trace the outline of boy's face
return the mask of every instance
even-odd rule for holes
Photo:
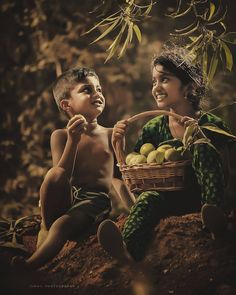
[[[97,78],[93,76],[88,76],[83,80],[76,85],[72,90],[70,94],[70,97],[68,101],[68,105],[69,109],[65,109],[71,117],[76,114],[82,114],[86,119],[90,119],[92,120],[101,114],[105,106],[105,99],[103,95],[101,86]]]
[[[176,106],[180,106],[181,104],[186,103],[186,99],[183,97],[187,94],[186,91],[187,87],[182,85],[182,83],[179,78],[178,78],[173,74],[169,72],[161,65],[157,65],[153,68],[152,77],[153,83],[152,92],[153,96],[155,99],[158,107],[162,109],[171,108],[175,108]]]

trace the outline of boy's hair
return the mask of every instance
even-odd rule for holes
[[[179,78],[183,85],[187,85],[191,83],[193,87],[192,91],[186,97],[190,102],[195,110],[201,110],[200,102],[206,92],[206,81],[204,81],[203,74],[200,65],[194,61],[195,57],[188,51],[184,48],[173,44],[169,45],[164,45],[161,52],[158,56],[154,56],[151,66],[152,70],[158,65],[161,65],[167,70],[173,74],[178,78]]]
[[[93,69],[80,67],[74,67],[61,74],[56,80],[53,85],[52,89],[54,98],[59,109],[59,110],[65,112],[63,111],[60,105],[61,100],[70,98],[70,94],[73,89],[79,82],[83,81],[86,77],[91,76],[93,76],[99,80],[98,76],[97,75]]]

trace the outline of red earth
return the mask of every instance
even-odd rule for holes
[[[170,217],[162,220],[155,230],[155,237],[144,261],[131,266],[121,266],[105,252],[98,243],[96,236],[96,227],[77,241],[68,241],[58,256],[38,271],[30,272],[24,272],[10,267],[10,258],[18,253],[9,249],[1,249],[0,255],[1,269],[1,294],[35,294],[45,294],[113,295],[167,295],[171,294],[178,295],[236,295],[236,244],[235,233],[232,229],[225,238],[220,241],[212,240],[210,234],[203,230],[199,214],[190,214],[180,217]],[[36,241],[36,235],[32,236],[24,236],[23,241],[29,252],[34,252]],[[125,220],[125,216],[120,216],[117,221],[118,227],[122,227]]]

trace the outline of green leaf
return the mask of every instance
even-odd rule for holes
[[[213,124],[205,123],[207,124],[204,124],[200,127],[203,129],[204,129],[220,134],[231,138],[236,140],[236,136],[233,135],[222,129],[221,129],[215,125]]]
[[[97,28],[105,22],[106,23],[107,21],[107,25],[110,21],[113,21],[121,16],[113,17],[116,15],[120,13],[120,9],[119,11],[115,13],[104,19],[98,23],[93,27],[89,30],[87,31],[83,34],[82,35],[82,36],[91,32],[95,29]]]
[[[125,40],[125,41],[119,54],[118,57],[119,58],[122,56],[127,48],[127,47],[129,40],[129,35],[128,32]]]
[[[208,20],[212,20],[211,19],[214,14],[216,7],[211,1],[210,4],[210,13],[208,19]]]
[[[202,41],[204,37],[202,34],[197,37],[193,37],[195,38],[193,39],[190,37],[189,37],[193,42],[189,44],[185,47],[187,47],[187,49],[193,48],[193,51],[196,51],[198,46],[201,45],[201,41]]]
[[[206,48],[202,48],[202,69],[204,77],[205,79],[207,75],[208,61],[208,46],[204,47]]]
[[[224,49],[226,61],[226,68],[230,71],[232,70],[233,62],[233,57],[231,52],[228,46],[221,40],[221,44],[223,49]]]
[[[133,29],[136,35],[139,42],[140,43],[141,43],[142,35],[140,30],[138,26],[135,24],[133,27]]]
[[[223,35],[225,31],[226,32],[227,29],[225,24],[222,22],[220,22],[220,25],[223,27],[224,31],[224,32],[220,35],[223,36],[225,35]]]
[[[186,147],[190,142],[191,140],[192,142],[193,136],[194,132],[195,134],[196,128],[195,124],[192,124],[190,125],[186,128],[183,138],[183,142],[182,140],[184,146]]]
[[[221,35],[221,39],[225,41],[226,42],[234,44],[236,44],[236,32],[231,32],[227,33],[222,36]]]
[[[222,17],[214,21],[208,22],[207,25],[214,25],[219,23],[223,21],[224,20],[227,13],[227,7]]]
[[[119,33],[111,45],[109,46],[108,51],[110,50],[109,54],[105,61],[105,63],[114,55],[118,47],[122,36],[124,32],[127,25],[127,22],[126,22],[124,23],[123,23],[122,27]]]
[[[178,3],[177,8],[175,14],[174,12],[175,15],[179,13],[181,7],[182,1],[183,0],[178,0]]]
[[[151,1],[151,2],[148,6],[146,10],[145,12],[144,10],[144,14],[143,12],[142,16],[146,16],[149,15],[150,11],[151,11],[154,4],[152,0]]]
[[[133,28],[134,24],[135,23],[131,22],[130,21],[128,30],[129,32],[129,41],[131,44],[133,37]]]
[[[175,13],[168,15],[169,17],[174,18],[178,18],[183,16],[187,14],[188,14],[188,11],[189,13],[192,7],[191,4],[186,10],[181,13],[179,13],[175,14]]]
[[[121,17],[120,17],[114,21],[112,25],[108,27],[108,29],[103,32],[100,36],[91,43],[92,44],[96,42],[97,42],[103,38],[108,34],[117,26],[118,26],[121,21]]]
[[[213,78],[215,74],[218,64],[218,50],[215,50],[215,51],[211,59],[210,65],[209,69],[208,76],[209,81],[211,81]]]
[[[196,26],[196,24],[198,23],[194,22],[192,23],[186,27],[181,29],[175,29],[175,32],[179,33],[183,33],[187,31],[187,32]]]
[[[124,53],[127,48],[129,42],[131,42],[133,33],[133,22],[129,22],[128,30],[126,38],[121,50],[118,56],[120,58]]]
[[[198,140],[194,141],[193,145],[194,144],[206,143],[211,145],[211,146],[213,145],[209,143],[211,142],[210,141],[208,138],[199,138],[201,139],[196,139]]]
[[[196,31],[197,29],[198,31],[199,25],[199,21],[198,21],[196,26],[194,27],[190,30],[186,32],[182,33],[177,33],[177,32],[176,30],[176,34],[171,33],[170,35],[177,36],[186,36],[190,35]]]

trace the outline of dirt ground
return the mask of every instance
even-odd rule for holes
[[[8,249],[0,251],[1,275],[1,294],[44,294],[48,294],[111,295],[167,295],[171,294],[180,295],[236,295],[236,240],[232,231],[221,241],[212,240],[210,234],[202,229],[201,222],[199,214],[190,214],[180,217],[171,217],[161,221],[155,230],[155,237],[144,261],[131,266],[122,266],[106,254],[97,241],[95,228],[88,234],[84,235],[80,241],[68,241],[57,257],[37,272],[24,272],[9,268],[10,258],[17,253]],[[35,250],[36,236],[24,236],[24,243],[30,253]],[[124,224],[125,217],[120,216],[117,222],[120,228]]]

